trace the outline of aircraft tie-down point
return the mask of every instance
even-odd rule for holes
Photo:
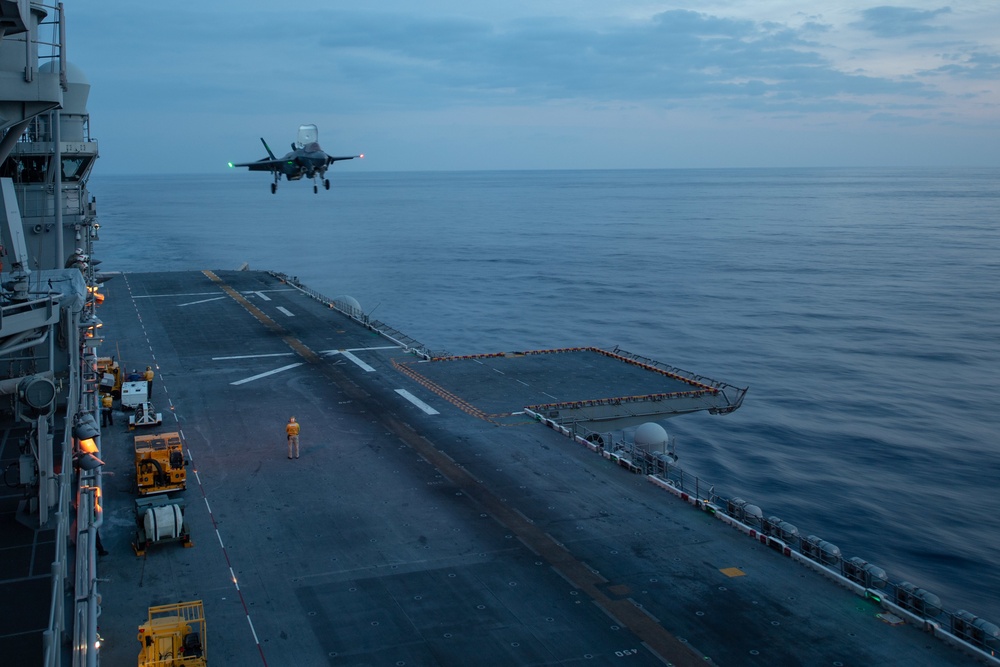
[[[280,158],[276,157],[262,137],[261,140],[269,156],[251,163],[229,163],[230,167],[246,167],[251,171],[271,171],[274,180],[271,185],[272,194],[276,193],[278,183],[283,173],[288,181],[300,180],[304,176],[313,180],[314,193],[318,193],[318,182],[322,182],[325,189],[329,190],[330,182],[325,175],[327,170],[334,162],[364,157],[363,154],[348,156],[331,156],[324,152],[318,144],[318,127],[313,124],[299,126],[296,142],[291,144],[292,151]]]

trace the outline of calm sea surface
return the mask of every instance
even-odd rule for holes
[[[309,183],[285,183],[271,196],[266,175],[237,172],[199,177],[94,177],[89,185],[100,212],[102,270],[135,271],[249,267],[284,271],[327,296],[353,295],[365,310],[434,349],[460,354],[584,345],[613,346],[750,389],[742,408],[729,416],[691,415],[667,421],[685,469],[713,483],[724,496],[739,495],[791,523],[887,570],[894,581],[908,580],[939,595],[948,610],[962,608],[1000,624],[1000,408],[1000,170],[841,169],[366,173],[335,169],[331,191],[314,195]]]

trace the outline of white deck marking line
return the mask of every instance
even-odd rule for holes
[[[260,643],[256,633],[250,616],[247,613],[246,617],[250,626],[251,631],[254,637],[254,639],[259,647]]]
[[[376,350],[399,349],[401,348],[397,344],[392,346],[381,346],[358,348],[335,349],[325,350],[318,353],[320,354],[338,354],[344,352],[372,351]]]
[[[160,294],[138,295],[129,295],[134,299],[157,298],[170,298],[183,297],[200,296],[217,295],[218,291],[212,291],[208,292],[178,293]],[[246,293],[262,294],[264,291],[272,293],[285,292],[294,292],[299,291],[294,289],[276,289],[272,290],[250,291]]]
[[[163,294],[139,295],[130,295],[133,299],[156,298],[161,298],[165,297],[169,298],[184,297],[199,296],[218,295],[218,291],[212,291],[208,292],[183,293]]]
[[[396,389],[395,392],[429,415],[441,414],[437,410],[428,405],[408,391],[404,389]]]
[[[225,296],[220,296],[202,300],[184,303],[182,304],[178,304],[178,307],[182,307],[186,306],[199,304],[219,300],[224,299],[227,297]]]
[[[549,397],[556,401],[559,401],[558,397],[556,397],[552,395],[545,392],[542,392],[544,395]]]
[[[367,372],[375,372],[375,369],[367,364],[359,358],[352,354],[351,352],[344,350],[339,353],[354,363]]]
[[[303,365],[304,362],[299,362],[276,369],[240,380],[229,383],[232,385],[240,385],[288,370]]]
[[[255,291],[257,292],[252,292],[255,294],[263,300],[266,301],[271,301],[271,299],[261,292],[259,291]]]
[[[277,310],[289,317],[294,317],[295,315],[284,307],[279,306],[278,305]]]
[[[284,353],[274,353],[250,355],[243,355],[219,357],[213,357],[212,361],[248,359],[271,357],[290,356],[294,356],[295,352],[288,352]]]

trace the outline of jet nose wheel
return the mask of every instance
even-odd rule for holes
[[[271,189],[271,193],[274,194],[275,194],[277,189],[277,185],[276,183],[272,183],[270,187]]]
[[[330,183],[329,179],[325,179],[324,182],[324,186],[326,190],[329,190],[330,188]]]
[[[318,193],[318,186],[316,185],[314,185],[314,194]]]

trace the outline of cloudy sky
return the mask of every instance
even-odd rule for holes
[[[848,0],[808,3],[785,0],[635,0],[379,1],[303,0],[293,3],[234,0],[154,2],[68,0],[68,56],[90,79],[91,134],[100,141],[102,173],[209,173],[225,171],[227,162],[262,158],[261,135],[277,151],[291,143],[299,123],[317,123],[323,148],[334,154],[366,153],[351,169],[382,170],[940,165],[1000,166],[1000,1],[965,0],[955,6],[921,0],[885,5]]]

